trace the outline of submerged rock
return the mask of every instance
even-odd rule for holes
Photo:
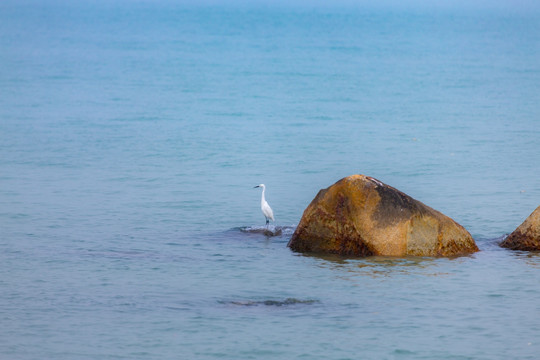
[[[370,177],[362,175],[353,175],[343,179],[326,189],[321,190],[304,212],[301,220],[288,245],[294,251],[302,252],[331,253],[343,255],[362,256],[378,255],[389,256],[452,256],[473,253],[479,250],[471,235],[460,225],[450,218],[390,186]]]
[[[540,250],[540,206],[533,211],[525,221],[500,244],[500,246],[514,250],[518,250],[531,251]]]
[[[311,299],[305,300],[293,298],[288,298],[284,300],[270,300],[254,301],[250,300],[246,301],[231,301],[230,304],[244,306],[256,306],[260,305],[271,306],[285,306],[303,304],[311,305],[320,301]]]

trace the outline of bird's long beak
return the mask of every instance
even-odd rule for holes
[[[253,187],[256,188],[261,187],[258,185],[256,186]]]

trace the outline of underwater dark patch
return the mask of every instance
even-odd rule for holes
[[[284,306],[299,305],[301,304],[308,305],[320,302],[317,300],[309,299],[305,300],[293,298],[288,298],[284,300],[262,300],[258,301],[252,300],[240,301],[236,301],[220,302],[223,303],[230,304],[240,306],[275,306],[279,307]]]

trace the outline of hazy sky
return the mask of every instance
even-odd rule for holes
[[[418,8],[442,8],[483,9],[534,10],[540,10],[540,1],[530,0],[440,0],[436,1],[430,0],[379,0],[375,1],[371,0],[163,0],[171,3],[178,2],[186,4],[201,4],[223,5],[228,4],[259,5],[272,6],[272,5],[305,6],[330,7],[339,6],[372,7]]]
[[[160,3],[198,5],[196,4],[211,5],[238,5],[257,6],[261,5],[268,6],[306,6],[329,7],[342,6],[365,7],[425,8],[440,8],[487,9],[530,10],[540,10],[540,1],[534,0],[117,0],[116,2],[159,4]],[[24,3],[33,4],[64,3],[69,4],[70,0],[6,0],[2,3]],[[108,3],[110,0],[82,0],[91,3]]]

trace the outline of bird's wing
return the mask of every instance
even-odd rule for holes
[[[274,217],[273,212],[271,208],[268,203],[264,203],[263,208],[263,212],[265,215],[265,216],[269,218],[273,221],[274,221]]]

